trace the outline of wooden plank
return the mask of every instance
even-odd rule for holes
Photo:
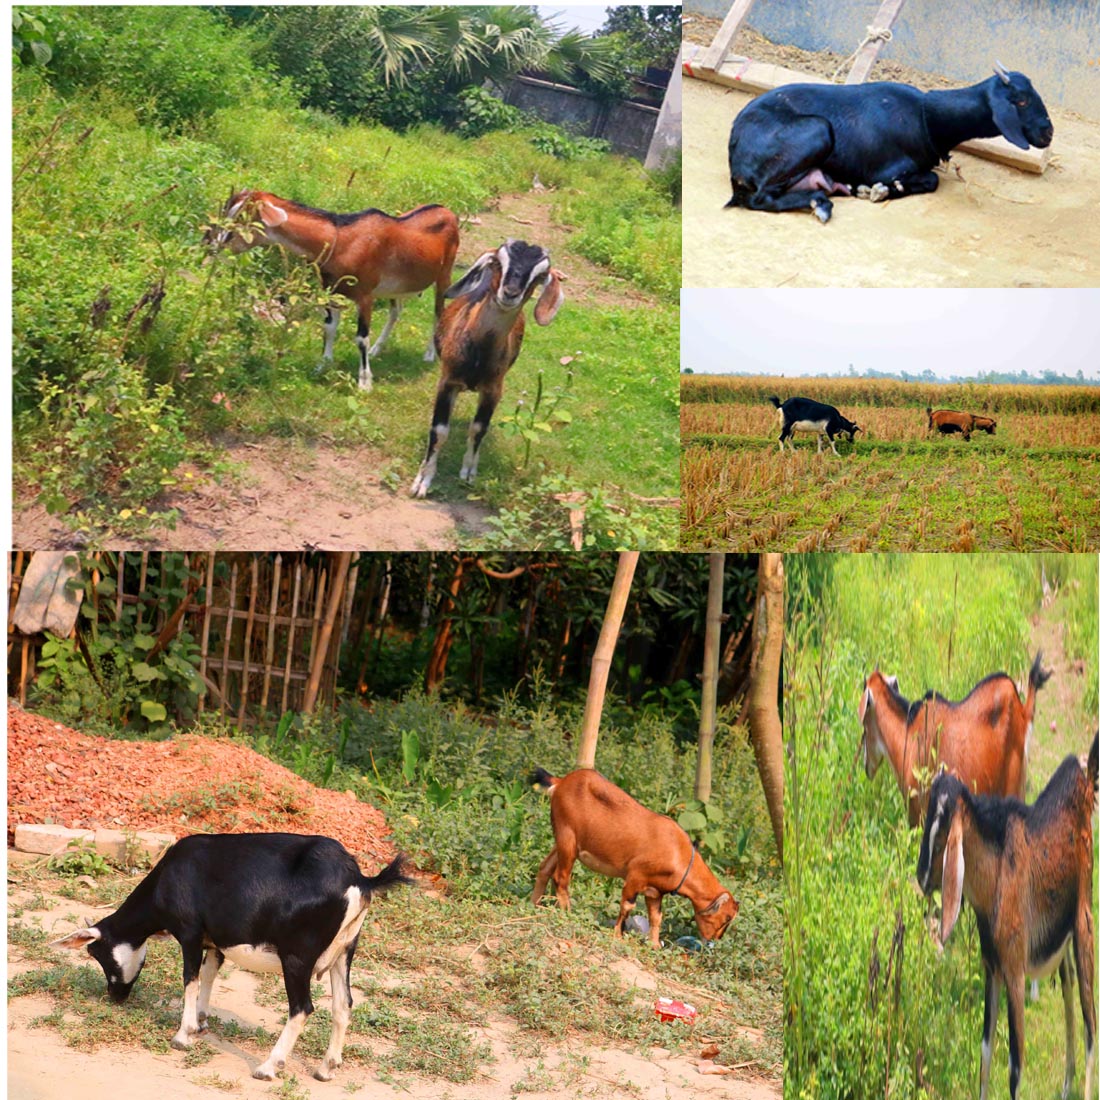
[[[250,649],[256,613],[256,604],[258,585],[258,556],[254,554],[251,559],[249,600],[244,642],[243,659],[243,668],[238,716],[240,722],[244,721],[247,702],[249,678],[250,674]]]
[[[883,0],[878,12],[867,29],[868,34],[857,48],[852,66],[845,80],[845,84],[861,84],[866,78],[886,41],[892,37],[892,27],[906,0]]]
[[[231,567],[229,600],[226,618],[226,627],[223,639],[221,668],[222,674],[220,684],[221,695],[223,702],[223,712],[227,709],[229,697],[228,672],[228,663],[231,646],[234,614],[236,610],[236,595],[238,571],[238,566],[235,561]]]
[[[753,61],[747,58],[737,57],[729,59],[717,72],[698,67],[687,74],[705,81],[745,92],[758,94],[788,83],[808,83],[829,84],[828,80],[815,74],[803,73],[773,64]],[[1051,157],[1052,148],[1020,150],[1002,137],[986,139],[974,139],[959,146],[960,151],[1036,174],[1042,174]]]
[[[700,63],[713,70],[719,69],[729,53],[732,43],[744,20],[753,6],[754,0],[735,0]]]
[[[281,575],[282,558],[281,554],[276,554],[274,564],[274,571],[271,589],[271,599],[265,640],[266,644],[265,653],[264,675],[260,705],[261,712],[266,712],[273,663],[276,625],[275,621],[278,600]]]
[[[207,668],[212,605],[212,596],[215,560],[215,552],[208,553],[205,587],[205,599],[200,656],[199,675],[206,683],[210,682],[207,676]],[[199,713],[203,713],[205,696],[200,695],[197,708]]]
[[[293,651],[293,643],[297,620],[302,569],[302,564],[300,558],[296,563],[289,629],[288,634],[281,706],[281,714],[285,713],[287,709]]]

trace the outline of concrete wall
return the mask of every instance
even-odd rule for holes
[[[656,108],[625,102],[607,106],[585,93],[570,87],[524,77],[513,77],[509,83],[505,96],[506,102],[534,114],[543,120],[580,135],[601,138],[609,141],[614,152],[645,161],[657,123],[659,112]]]
[[[893,27],[893,40],[885,45],[880,56],[968,84],[990,76],[994,59],[1029,76],[1047,105],[1064,107],[1093,118],[1100,118],[1100,0],[908,0]],[[757,0],[745,23],[772,41],[814,51],[829,49],[847,56],[858,46],[879,7],[879,0]],[[686,0],[684,9],[723,19],[730,6],[729,0]]]

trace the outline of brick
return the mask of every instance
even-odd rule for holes
[[[96,835],[92,831],[68,829],[57,825],[20,824],[15,827],[15,848],[20,851],[37,854],[52,855],[65,850],[70,842],[75,840],[93,843]]]
[[[127,834],[119,830],[107,829],[97,829],[94,836],[95,847],[98,854],[117,864],[123,864],[126,858]],[[167,847],[176,841],[174,836],[143,831],[130,835],[135,837],[139,853],[154,860]]]

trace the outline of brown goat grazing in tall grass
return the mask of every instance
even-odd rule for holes
[[[1095,927],[1093,909],[1093,820],[1096,810],[1100,735],[1096,735],[1086,761],[1068,756],[1032,806],[1014,799],[974,795],[957,777],[942,772],[933,782],[917,868],[918,883],[926,895],[942,887],[941,943],[947,940],[957,920],[964,896],[976,914],[985,978],[985,1006],[980,1075],[980,1099],[986,1099],[1001,988],[1007,993],[1009,1029],[1009,1083],[1012,1100],[1016,1100],[1024,1061],[1024,976],[1043,977],[1059,969],[1065,1014],[1066,1060],[1062,1097],[1067,1099],[1074,1077],[1074,1022],[1069,944],[1073,944],[1085,1032],[1086,1062],[1084,1099],[1095,1098],[1094,1083],[1096,1009],[1094,996]]]
[[[369,357],[379,353],[397,320],[403,299],[435,286],[435,321],[440,318],[459,242],[458,219],[451,210],[436,204],[424,205],[397,217],[372,208],[349,214],[333,213],[252,189],[232,193],[221,215],[223,222],[234,224],[210,227],[204,238],[207,245],[240,253],[258,245],[280,245],[318,266],[324,287],[351,300],[358,309],[357,343],[360,353],[359,388],[369,391],[373,386]],[[389,316],[376,343],[370,346],[369,332],[375,298],[390,300]],[[340,309],[329,306],[325,310],[323,359],[332,359]],[[425,362],[435,359],[434,340],[430,340],[424,356]]]
[[[928,417],[928,431],[937,430],[941,434],[961,433],[966,441],[970,440],[972,431],[980,430],[992,435],[995,434],[996,421],[989,417],[948,410],[933,411],[930,406],[925,409]]]
[[[899,693],[896,676],[885,676],[876,668],[866,680],[858,711],[863,730],[860,753],[868,779],[873,778],[883,758],[888,759],[906,803],[910,827],[918,826],[928,804],[928,787],[919,782],[916,771],[943,765],[977,793],[1024,798],[1028,743],[1032,729],[1037,693],[1051,674],[1041,668],[1041,651],[1030,668],[1026,701],[1022,701],[1011,678],[1003,672],[987,676],[960,702],[951,702],[932,690],[912,703]]]

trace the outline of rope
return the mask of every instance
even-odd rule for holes
[[[840,73],[852,63],[863,48],[870,43],[878,41],[885,43],[891,42],[893,36],[891,28],[878,28],[871,26],[866,27],[867,34],[860,42],[852,54],[839,64],[831,79],[835,82]]]

